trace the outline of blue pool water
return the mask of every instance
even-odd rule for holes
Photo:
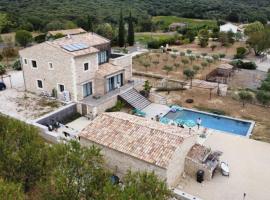
[[[243,136],[246,136],[248,132],[251,125],[251,124],[252,123],[243,121],[227,118],[221,116],[203,113],[189,110],[182,109],[184,110],[178,111],[174,112],[176,113],[170,112],[164,117],[173,120],[179,119],[184,120],[193,120],[196,122],[198,118],[201,118],[203,127],[209,128],[222,131],[231,133]]]

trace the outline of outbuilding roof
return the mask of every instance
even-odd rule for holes
[[[67,35],[73,35],[83,33],[84,33],[88,32],[81,28],[75,28],[77,29],[72,29],[60,30],[52,31],[48,31],[48,34],[54,36],[58,34],[61,34],[66,36]]]
[[[99,116],[84,129],[79,134],[81,138],[84,138],[92,142],[100,145],[120,152],[160,167],[166,168],[175,151],[183,144],[186,138],[192,137],[187,130],[171,125],[165,125],[149,119],[139,117],[125,113],[117,112],[113,113],[104,113]]]

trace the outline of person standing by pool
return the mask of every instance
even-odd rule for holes
[[[202,121],[200,117],[199,119],[198,117],[197,122],[198,130],[200,128]]]

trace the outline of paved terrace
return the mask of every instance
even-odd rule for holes
[[[186,192],[206,200],[243,200],[243,193],[247,193],[246,200],[269,200],[270,194],[269,186],[270,174],[269,165],[270,167],[270,158],[269,154],[270,150],[270,144],[228,134],[218,133],[216,134],[210,134],[204,144],[205,145],[213,150],[218,150],[222,151],[221,161],[224,161],[228,163],[230,167],[230,177],[223,177],[218,170],[215,174],[213,180],[204,182],[200,184],[193,179],[187,177],[180,182],[178,188]]]

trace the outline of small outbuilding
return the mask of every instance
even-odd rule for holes
[[[165,125],[155,121],[125,113],[116,112],[114,113],[103,113],[96,118],[79,134],[80,138],[80,143],[84,146],[88,146],[95,145],[101,148],[103,154],[107,165],[114,173],[121,177],[129,170],[136,171],[146,171],[150,172],[154,171],[161,179],[166,180],[168,186],[175,186],[175,185],[184,171],[184,164],[185,158],[189,150],[195,143],[196,139],[196,135],[190,135],[188,129],[185,129],[170,125]]]
[[[190,176],[194,178],[195,178],[198,172],[199,171],[203,171],[204,177],[204,179],[208,181],[212,179],[215,171],[218,168],[219,164],[219,157],[222,153],[217,151],[212,153],[211,149],[199,144],[195,144],[190,150],[187,155],[185,161],[185,173]]]
[[[186,28],[187,24],[186,23],[182,23],[178,22],[179,23],[173,23],[169,25],[169,30],[171,31],[175,31],[179,29]]]
[[[226,23],[228,24],[221,25],[220,28],[220,32],[230,32],[237,33],[239,29],[237,28],[239,27],[231,23]]]
[[[233,72],[234,66],[233,66],[229,64],[222,64],[208,74],[206,76],[206,81],[213,82],[215,82],[219,83],[226,84],[228,83],[229,79],[233,74]]]
[[[52,31],[48,31],[47,36],[48,37],[52,37],[57,35],[60,34],[64,36],[71,35],[75,35],[83,33],[84,33],[88,32],[81,28],[76,28],[74,29],[58,30]]]

